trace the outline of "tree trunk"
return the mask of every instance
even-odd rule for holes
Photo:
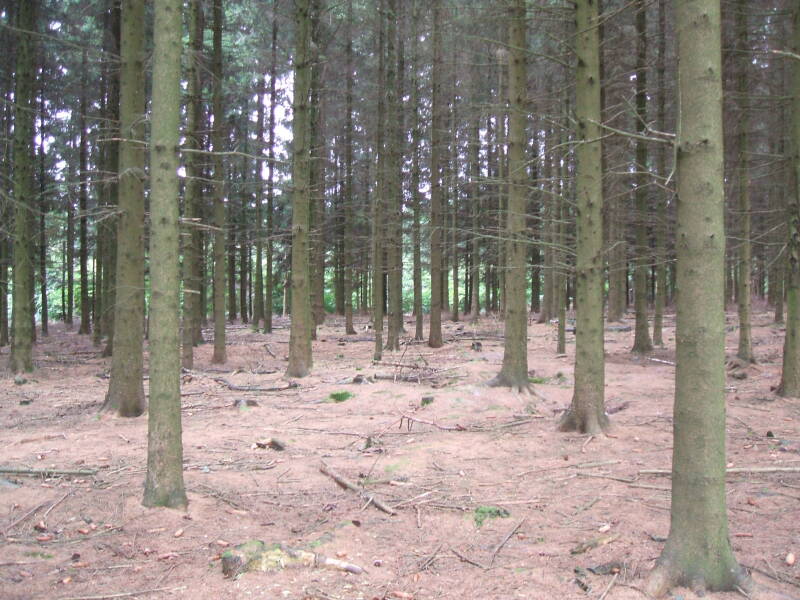
[[[202,243],[199,222],[202,216],[201,201],[201,186],[197,184],[200,173],[197,155],[191,152],[185,153],[184,217],[189,229],[185,238],[186,242],[184,249],[184,294],[182,342],[182,366],[187,369],[193,369],[193,352],[197,333],[200,327],[202,263],[201,259]],[[186,146],[187,150],[199,150],[201,146],[199,128],[202,122],[202,86],[200,76],[199,62],[203,49],[204,26],[202,0],[191,0],[189,4],[189,43],[191,51],[187,59],[187,97]]]
[[[225,363],[227,359],[225,346],[226,338],[225,300],[226,274],[226,212],[224,200],[224,170],[222,153],[224,146],[224,118],[222,104],[222,79],[223,75],[222,56],[222,23],[223,17],[222,0],[213,0],[213,46],[212,77],[213,81],[212,98],[214,121],[212,135],[213,152],[214,191],[213,206],[213,223],[215,228],[213,236],[213,286],[214,338],[213,363]],[[235,310],[235,300],[231,298],[232,305]]]
[[[668,540],[646,585],[647,592],[658,598],[675,586],[689,586],[697,592],[750,589],[749,578],[736,562],[729,542],[725,490],[725,399],[723,271],[725,254],[720,14],[719,0],[679,0],[676,4],[678,43],[679,118],[677,148],[678,215],[677,246],[677,353],[672,480],[671,524]]]
[[[14,192],[15,206],[13,264],[13,329],[9,367],[12,373],[32,371],[33,313],[31,304],[33,264],[30,214],[34,206],[34,132],[36,65],[36,37],[38,4],[36,0],[19,4],[17,18],[17,32],[14,127]]]
[[[636,140],[635,180],[636,184],[634,189],[636,222],[635,228],[636,248],[634,276],[635,331],[632,351],[638,353],[647,353],[653,351],[653,346],[649,331],[648,318],[648,274],[650,259],[650,251],[647,228],[647,222],[649,215],[648,191],[649,185],[648,150],[646,141],[640,138]],[[644,137],[647,118],[647,8],[644,0],[636,0],[636,26],[638,50],[636,72],[636,132]]]
[[[82,77],[81,94],[79,104],[79,177],[80,181],[79,188],[79,258],[80,280],[80,306],[81,320],[78,334],[90,334],[91,320],[89,300],[88,253],[88,225],[87,220],[89,173],[87,169],[88,155],[88,145],[86,121],[88,84],[86,80],[87,66],[87,52],[84,48],[82,55]]]
[[[571,407],[564,415],[559,425],[560,430],[595,434],[608,428],[608,420],[604,410],[603,227],[602,147],[599,124],[601,120],[599,36],[597,27],[598,15],[596,3],[591,0],[578,0],[576,4],[576,53],[578,60],[576,75],[576,99],[575,116],[577,120],[576,173],[577,247],[575,268],[576,276],[576,354],[574,372],[575,381]]]
[[[344,239],[343,244],[344,274],[344,283],[345,334],[351,335],[356,334],[353,323],[353,283],[355,263],[353,236],[354,236],[354,202],[354,185],[353,162],[354,158],[353,137],[354,130],[353,115],[353,88],[354,84],[353,67],[353,0],[348,0],[347,11],[348,32],[346,46],[346,62],[347,66],[346,87],[345,157]]]
[[[668,230],[667,211],[667,204],[672,195],[668,189],[664,193],[658,195],[655,226],[656,288],[654,303],[653,345],[663,346],[663,318],[667,295],[667,254],[666,243]],[[666,131],[666,102],[667,94],[665,78],[666,68],[666,41],[667,37],[666,22],[666,8],[667,0],[658,0],[658,26],[659,30],[658,45],[657,84],[658,101],[657,118],[658,127],[662,131]],[[667,155],[668,149],[666,144],[661,144],[658,150],[657,176],[665,178],[669,175],[667,169]]]
[[[385,167],[386,171],[387,193],[386,198],[387,260],[389,303],[386,349],[392,351],[400,350],[399,338],[402,327],[402,208],[401,166],[402,154],[400,148],[402,131],[398,89],[398,74],[397,63],[398,59],[397,42],[398,0],[387,0],[387,32],[386,85],[386,141],[387,147]]]
[[[277,70],[277,50],[278,20],[273,18],[271,49],[270,80],[269,138],[268,147],[267,214],[267,268],[265,286],[264,333],[272,333],[274,277],[274,247],[273,238],[274,224],[275,158],[275,137],[276,117],[275,113],[277,104],[276,88]]]
[[[119,157],[119,215],[117,235],[116,298],[114,309],[114,346],[109,387],[103,408],[106,412],[114,412],[123,417],[137,417],[144,411],[143,368],[144,252],[143,242],[144,204],[144,188],[143,183],[145,164],[144,140],[145,86],[144,60],[145,56],[143,23],[144,19],[144,0],[123,0],[121,9],[120,131],[121,137]]]
[[[293,110],[292,173],[293,190],[292,199],[291,320],[289,359],[286,377],[303,377],[309,374],[312,366],[311,334],[313,326],[310,291],[309,247],[310,206],[311,200],[310,177],[311,141],[309,99],[311,83],[311,0],[296,0],[295,5],[295,17],[296,27],[295,40]]]
[[[433,61],[431,79],[432,90],[431,111],[430,188],[431,213],[430,218],[430,304],[430,317],[428,345],[434,349],[443,346],[441,323],[441,315],[443,302],[442,269],[442,211],[441,150],[443,121],[442,112],[442,64],[443,60],[442,29],[442,0],[432,0],[433,22],[432,40],[433,50]]]
[[[738,163],[739,221],[739,247],[738,260],[739,274],[737,296],[737,304],[739,323],[739,332],[737,357],[747,363],[755,361],[752,349],[751,328],[752,274],[751,215],[751,207],[748,145],[750,121],[747,96],[749,83],[747,67],[751,60],[748,40],[747,17],[748,4],[743,0],[738,0],[735,15],[738,48],[737,59],[739,70],[737,77],[737,94],[739,105]]]
[[[786,397],[800,398],[800,62],[792,61],[791,65],[792,73],[790,93],[792,98],[791,104],[790,167],[793,171],[792,176],[792,184],[787,194],[787,209],[788,237],[786,257],[786,272],[784,282],[786,293],[786,329],[783,352],[782,377],[777,391],[779,395]],[[794,14],[792,37],[792,52],[800,52],[800,9],[795,9]]]
[[[175,200],[179,192],[177,173],[181,102],[182,0],[155,0],[153,84],[150,150],[151,180],[150,205],[151,218],[150,237],[150,270],[152,293],[150,317],[151,331],[149,339],[150,361],[150,392],[149,397],[147,471],[143,501],[145,507],[162,506],[173,508],[185,508],[187,503],[183,479],[181,428],[179,325],[179,305],[180,271],[178,262],[180,233],[178,204]]]
[[[412,138],[411,159],[411,192],[413,216],[412,229],[413,263],[413,313],[415,317],[415,332],[414,339],[420,341],[424,339],[423,322],[421,247],[421,195],[419,190],[421,177],[420,170],[420,150],[422,134],[420,120],[420,94],[418,78],[419,64],[419,20],[420,5],[419,0],[413,0],[411,27],[412,34],[411,39],[412,47],[411,52],[412,60],[411,73]]]
[[[507,386],[519,392],[529,391],[527,352],[527,341],[526,260],[527,252],[526,233],[527,177],[525,162],[527,107],[526,30],[526,17],[525,0],[513,0],[509,22],[509,83],[508,88],[509,104],[508,161],[508,202],[506,214],[506,287],[504,295],[506,307],[505,316],[504,355],[501,371],[489,384],[496,386]]]

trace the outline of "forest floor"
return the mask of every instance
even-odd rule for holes
[[[196,349],[196,368],[182,377],[183,432],[188,511],[142,508],[148,420],[97,417],[107,388],[110,364],[88,338],[58,327],[35,347],[36,371],[23,383],[0,371],[0,466],[36,469],[91,470],[97,474],[43,477],[0,474],[0,598],[136,598],[437,599],[641,599],[642,576],[651,569],[668,533],[670,478],[642,471],[670,468],[674,363],[674,318],[668,314],[664,347],[645,359],[631,354],[632,330],[615,325],[606,330],[606,401],[614,427],[609,437],[558,433],[555,422],[571,400],[574,336],[568,335],[567,356],[556,356],[554,325],[529,324],[529,364],[538,398],[484,386],[502,363],[502,323],[488,316],[475,323],[445,323],[445,346],[434,351],[423,344],[407,344],[399,353],[384,353],[385,364],[373,364],[370,331],[344,337],[341,318],[329,317],[314,344],[314,374],[283,391],[246,391],[247,387],[283,388],[289,334],[286,321],[278,319],[273,335],[257,334],[241,323],[230,327],[227,365],[211,365],[211,344]],[[729,467],[766,469],[800,467],[800,403],[775,396],[784,333],[767,312],[755,312],[753,332],[757,365],[730,373],[727,384]],[[800,564],[787,565],[787,553],[800,554],[800,472],[753,472],[728,476],[728,498],[731,538],[738,559],[762,582],[800,598]],[[361,576],[311,567],[223,578],[220,553],[252,538],[305,548],[364,567]],[[320,470],[322,462],[365,489],[362,495],[342,488]],[[728,352],[735,352],[736,317],[728,314]],[[368,494],[397,509],[394,517],[379,511]],[[697,597],[689,590],[676,590],[670,598],[688,600]],[[286,444],[282,451],[269,447],[271,437]],[[6,368],[8,348],[2,348],[0,362]],[[717,598],[742,598],[731,592]]]

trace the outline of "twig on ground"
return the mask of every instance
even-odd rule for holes
[[[495,548],[492,554],[489,564],[490,568],[494,563],[496,558],[499,552],[505,545],[509,540],[520,528],[525,522],[525,518],[523,518],[503,539]]]
[[[378,509],[390,515],[397,515],[396,511],[372,495],[368,494],[361,488],[345,478],[323,462],[319,469],[322,473],[332,478],[339,486],[354,492],[366,501],[369,501]]]
[[[406,415],[402,415],[400,419],[400,428],[402,428],[405,421],[408,430],[410,431],[413,423],[427,424],[436,428],[442,431],[467,431],[467,428],[461,425],[449,426],[440,425],[434,422],[420,419]]]
[[[800,467],[743,467],[739,468],[730,468],[726,469],[726,474],[759,474],[782,473],[800,473]],[[664,469],[644,469],[637,472],[641,475],[652,475],[671,476],[672,471]]]
[[[24,514],[6,527],[3,531],[3,535],[6,535],[10,531],[17,525],[35,513],[46,505],[48,503],[44,503],[40,504]]]
[[[221,377],[218,377],[213,380],[227,387],[232,391],[247,392],[274,392],[287,391],[287,390],[299,388],[299,386],[296,382],[290,381],[285,387],[271,387],[267,388],[255,386],[242,386],[234,384]]]
[[[424,571],[428,569],[435,560],[443,545],[440,543],[436,548],[419,566],[418,571]]]
[[[0,467],[0,473],[20,475],[40,476],[44,477],[61,476],[93,476],[97,474],[97,470],[70,470],[48,469],[34,469],[5,467]]]
[[[112,598],[117,598],[132,597],[160,592],[168,592],[185,590],[187,586],[180,586],[178,587],[170,587],[154,588],[129,592],[116,593],[112,594],[105,594],[86,596],[81,596],[63,597],[58,600],[102,600]]]
[[[74,493],[75,490],[70,490],[65,494],[58,500],[51,505],[43,514],[42,519],[46,519],[50,512],[63,502],[67,497]]]
[[[451,548],[451,550],[461,561],[466,562],[483,570],[488,570],[485,566],[465,556],[458,552],[455,548]]]
[[[612,579],[602,593],[598,600],[604,600],[616,582],[617,579],[619,575],[619,573],[615,573]]]

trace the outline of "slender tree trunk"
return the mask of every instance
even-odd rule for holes
[[[155,0],[153,86],[150,151],[151,181],[150,271],[152,286],[150,350],[150,395],[148,417],[148,457],[143,504],[148,507],[159,506],[185,509],[187,502],[183,479],[180,390],[179,313],[180,270],[178,261],[180,229],[179,225],[177,168],[181,105],[181,92],[182,0]]]
[[[264,315],[264,333],[272,333],[274,277],[274,245],[273,241],[274,223],[275,159],[275,136],[277,96],[276,97],[278,20],[273,18],[271,49],[270,80],[269,136],[268,149],[267,209],[267,264]]]
[[[348,34],[346,44],[346,63],[347,67],[346,86],[345,160],[344,236],[343,243],[344,275],[343,287],[344,292],[345,330],[346,335],[356,334],[353,323],[353,307],[354,245],[353,241],[354,231],[354,205],[355,201],[354,190],[353,159],[354,155],[353,140],[354,127],[353,118],[353,88],[354,84],[353,63],[353,0],[348,0],[347,11]]]
[[[392,351],[400,350],[399,338],[402,327],[402,208],[401,204],[402,190],[400,179],[402,158],[400,148],[402,128],[400,124],[400,111],[398,89],[398,76],[397,63],[398,59],[397,42],[398,0],[387,0],[387,14],[386,101],[386,140],[387,146],[385,170],[387,194],[386,199],[387,260],[389,303],[386,349]]]
[[[36,64],[36,41],[38,1],[32,0],[21,4],[18,9],[17,20],[17,38],[15,80],[14,143],[14,192],[15,206],[13,264],[13,330],[9,367],[12,373],[32,371],[33,317],[31,302],[33,265],[30,214],[34,206],[34,131]]]
[[[658,195],[655,226],[656,288],[654,304],[653,345],[663,346],[663,318],[667,294],[666,286],[667,282],[667,253],[666,244],[668,228],[667,213],[667,204],[671,194],[669,190],[664,193]],[[666,102],[667,94],[665,78],[666,68],[666,41],[667,37],[666,24],[666,0],[658,0],[658,20],[659,26],[657,76],[657,88],[658,98],[657,121],[660,131],[666,131]],[[665,144],[661,144],[658,150],[657,163],[657,173],[659,177],[667,177],[667,155],[668,149]]]
[[[415,318],[415,332],[414,339],[420,341],[424,339],[423,322],[421,246],[421,195],[419,190],[421,177],[420,156],[420,149],[422,134],[420,119],[420,94],[418,78],[419,64],[419,31],[420,5],[419,0],[413,0],[411,27],[412,34],[411,38],[412,46],[411,51],[412,71],[411,92],[412,116],[411,181],[412,217],[413,277],[413,311]]]
[[[79,175],[80,179],[79,192],[79,256],[80,278],[80,304],[81,320],[78,334],[90,334],[91,322],[89,295],[88,258],[88,224],[87,219],[89,174],[88,173],[88,143],[86,121],[88,106],[87,96],[88,92],[88,83],[86,79],[87,68],[87,52],[84,48],[82,56],[82,81],[78,120],[80,129],[79,154]]]
[[[375,337],[373,360],[378,361],[382,359],[383,343],[383,329],[385,298],[385,278],[384,208],[388,194],[387,175],[387,147],[385,134],[386,122],[386,59],[386,26],[385,21],[386,9],[385,0],[381,0],[378,13],[378,73],[377,78],[379,82],[376,123],[377,175],[377,191],[372,201],[371,249],[372,253],[372,294],[373,326]]]
[[[527,105],[526,20],[525,0],[513,0],[509,22],[509,113],[508,156],[508,202],[506,214],[506,262],[507,274],[505,278],[505,336],[503,364],[500,373],[489,384],[496,386],[507,386],[519,392],[529,391],[527,347],[526,257],[527,253],[526,234],[527,175],[525,165]]]
[[[790,87],[791,103],[791,130],[789,143],[791,176],[793,181],[786,196],[787,209],[788,237],[786,256],[786,273],[784,283],[786,291],[786,329],[783,352],[782,376],[777,392],[780,396],[800,398],[800,62],[792,61],[791,66],[792,74]],[[792,36],[792,49],[795,53],[800,52],[800,9],[796,8],[794,12]]]
[[[116,296],[114,311],[114,347],[109,387],[103,410],[124,417],[137,417],[144,411],[143,368],[144,251],[143,243],[144,195],[143,180],[144,176],[145,154],[142,142],[144,138],[145,89],[144,80],[144,0],[123,0],[121,10],[120,130],[121,136],[119,159],[119,216],[117,237]]]
[[[259,159],[254,166],[257,183],[255,203],[256,215],[255,214],[256,226],[254,235],[256,243],[255,274],[253,286],[254,298],[254,306],[252,318],[252,330],[258,331],[264,315],[263,249],[263,198],[264,186],[261,171],[261,163]],[[257,119],[257,146],[256,150],[257,156],[262,157],[265,129],[264,99],[267,83],[265,74],[262,78],[258,94]]]
[[[480,141],[480,123],[479,116],[476,116],[470,131],[469,157],[470,181],[471,226],[472,230],[470,275],[471,283],[470,320],[475,320],[479,318],[480,312],[480,242],[480,219],[482,203],[480,184],[480,163],[479,159]]]
[[[311,0],[296,0],[295,5],[296,30],[295,34],[293,132],[292,148],[293,152],[292,174],[293,190],[292,198],[291,321],[289,359],[286,375],[290,377],[304,377],[310,373],[312,366],[312,355],[311,336],[313,325],[310,290],[309,247],[310,205],[312,196],[310,186],[311,135],[309,99],[311,84],[312,57],[311,52]]]
[[[736,562],[729,540],[725,491],[725,399],[723,271],[725,253],[720,15],[720,0],[677,0],[676,5],[676,28],[678,39],[679,120],[677,146],[678,217],[677,244],[677,284],[680,291],[677,300],[677,354],[670,533],[661,555],[646,584],[646,591],[657,598],[675,586],[688,585],[697,592],[735,590],[737,586],[750,591],[749,578]]]
[[[751,208],[748,144],[750,120],[747,96],[749,89],[748,65],[751,61],[747,23],[747,12],[750,5],[743,0],[737,0],[737,7],[735,12],[736,38],[739,49],[737,60],[740,69],[737,75],[737,91],[740,113],[738,121],[739,132],[738,139],[738,154],[739,227],[738,280],[737,303],[739,322],[739,332],[737,357],[747,363],[756,362],[752,350],[751,327],[752,274]]]
[[[224,199],[225,178],[222,153],[224,146],[224,120],[222,104],[223,67],[222,62],[222,25],[223,15],[222,0],[213,0],[213,50],[212,73],[213,82],[212,97],[214,120],[213,130],[211,134],[214,152],[213,161],[214,182],[213,221],[215,229],[213,236],[214,349],[212,359],[212,363],[225,363],[227,359],[226,352],[225,307],[226,267],[225,263],[226,251],[226,213]],[[235,300],[231,298],[232,306],[235,307]]]
[[[635,233],[636,239],[636,254],[634,268],[635,331],[632,352],[645,353],[653,351],[653,346],[649,331],[648,318],[648,274],[650,258],[650,250],[647,229],[647,222],[649,215],[649,205],[648,201],[649,177],[648,169],[649,152],[645,141],[639,137],[636,141],[635,179],[636,183],[634,192],[636,219]],[[646,18],[647,10],[645,0],[636,0],[636,27],[638,48],[636,74],[636,130],[639,135],[644,135],[647,119],[647,22]]]
[[[193,354],[197,333],[200,328],[202,265],[202,242],[200,230],[198,226],[202,215],[201,200],[201,188],[198,181],[201,169],[196,153],[189,152],[185,154],[184,216],[189,228],[184,249],[184,295],[182,341],[182,366],[187,369],[193,369]],[[204,26],[202,4],[201,0],[191,0],[189,4],[189,40],[190,52],[187,58],[187,99],[186,146],[187,150],[199,150],[201,146],[199,128],[202,122],[202,88],[199,65],[203,49]]]
[[[38,229],[39,245],[38,251],[40,290],[40,320],[41,332],[43,337],[48,335],[48,306],[47,283],[47,267],[48,245],[47,240],[46,217],[48,206],[46,199],[46,184],[45,180],[46,174],[45,164],[44,133],[44,94],[40,83],[39,116],[39,142],[38,146],[39,168],[39,225]]]
[[[576,353],[574,374],[575,382],[571,406],[558,425],[560,430],[595,434],[608,428],[608,419],[604,411],[603,228],[602,145],[599,125],[601,117],[600,76],[600,53],[597,4],[591,0],[578,0],[576,4],[576,53],[578,61],[576,73],[576,100],[575,115],[578,122],[577,130],[578,142],[575,150],[576,172],[575,176],[577,223],[576,231],[577,247],[575,268],[576,276],[576,300],[578,307],[576,318]]]
[[[443,302],[442,269],[442,233],[443,217],[442,212],[441,149],[443,129],[442,69],[443,55],[442,32],[442,0],[432,0],[433,22],[432,40],[433,48],[433,61],[431,78],[432,90],[431,119],[430,182],[431,211],[430,222],[430,255],[431,299],[429,333],[428,345],[433,348],[438,348],[443,345],[441,325],[441,315]]]

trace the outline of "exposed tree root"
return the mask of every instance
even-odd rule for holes
[[[768,595],[774,592],[757,584],[744,569],[737,565],[732,570],[731,577],[724,586],[712,587],[698,574],[689,579],[671,560],[664,560],[663,556],[647,577],[644,586],[644,591],[654,598],[664,597],[673,587],[684,586],[691,588],[696,595],[702,596],[708,591],[743,591],[747,598],[762,600],[776,600],[781,596],[774,596]]]
[[[501,371],[498,375],[485,384],[489,387],[508,387],[512,389],[512,391],[523,394],[536,395],[526,377],[521,381],[515,378],[510,377]]]
[[[610,422],[606,415],[599,415],[593,410],[580,413],[571,407],[562,417],[557,427],[558,431],[565,432],[576,432],[586,434],[596,435],[604,433],[610,428]]]

